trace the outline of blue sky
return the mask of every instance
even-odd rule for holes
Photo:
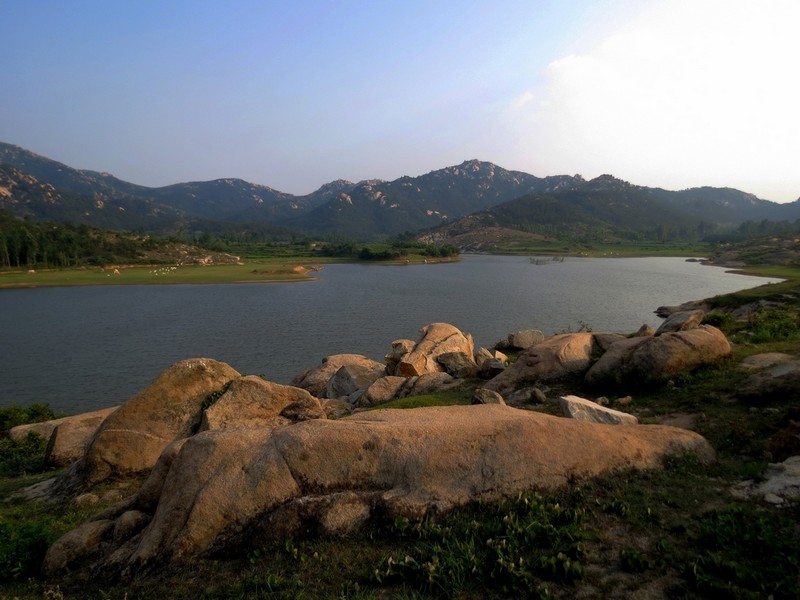
[[[588,178],[607,172],[637,184],[677,189],[701,185],[730,186],[782,203],[800,197],[800,118],[797,111],[796,32],[800,22],[800,2],[793,0],[665,0],[321,1],[180,1],[0,0],[0,53],[3,63],[0,102],[0,139],[76,167],[106,171],[128,181],[153,186],[234,176],[295,194],[309,193],[330,180],[413,176],[474,158],[541,176],[579,173]]]

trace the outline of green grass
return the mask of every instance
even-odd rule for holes
[[[397,399],[377,406],[371,407],[367,410],[386,409],[409,409],[433,406],[466,405],[470,405],[473,391],[472,387],[466,386],[456,390],[409,397]]]

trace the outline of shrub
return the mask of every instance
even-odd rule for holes
[[[9,432],[14,426],[54,419],[58,417],[47,404],[33,404],[26,407],[22,407],[15,405],[0,409],[0,477],[13,477],[42,472],[46,469],[44,463],[44,457],[48,440],[34,433],[29,433],[26,438],[17,441],[10,439]]]
[[[19,442],[6,437],[0,439],[0,477],[15,477],[30,474],[40,473],[47,470],[44,461],[48,440],[35,433],[31,432]]]
[[[0,521],[0,582],[24,580],[38,575],[45,554],[47,549],[54,539],[48,524],[43,522],[33,523],[14,524]]]
[[[46,404],[32,404],[26,407],[21,407],[13,403],[10,407],[0,408],[0,437],[7,437],[9,430],[18,425],[45,421],[54,419],[58,417],[50,407]]]
[[[735,336],[733,341],[747,342],[756,344],[794,339],[800,336],[800,320],[796,311],[786,307],[761,308],[753,312],[748,321],[746,329]]]

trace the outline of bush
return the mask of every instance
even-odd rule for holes
[[[26,407],[23,407],[13,404],[6,408],[0,408],[0,437],[7,437],[10,429],[18,425],[45,421],[54,419],[58,417],[50,407],[46,404],[32,404]]]
[[[735,336],[733,340],[758,344],[793,339],[800,337],[800,320],[796,311],[783,307],[765,308],[754,311],[748,321],[746,329]]]
[[[47,549],[54,539],[48,523],[32,523],[14,524],[0,521],[0,582],[17,581],[38,576]]]
[[[17,441],[10,439],[9,432],[14,426],[54,419],[58,417],[47,404],[33,404],[26,407],[20,407],[16,405],[0,409],[0,477],[15,477],[27,474],[39,473],[45,471],[44,458],[48,440],[34,433],[29,433],[27,437]]]
[[[47,470],[44,459],[48,441],[38,434],[31,432],[19,442],[8,438],[0,438],[0,477],[15,477],[43,472]]]

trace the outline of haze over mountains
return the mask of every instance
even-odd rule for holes
[[[156,233],[169,233],[179,230],[252,225],[290,229],[305,234],[339,234],[361,241],[387,238],[406,232],[416,232],[441,226],[468,228],[502,226],[547,234],[554,231],[593,232],[598,236],[657,235],[659,231],[692,231],[698,235],[751,220],[800,220],[800,200],[783,205],[735,189],[705,187],[674,191],[639,186],[605,175],[588,181],[579,176],[562,175],[542,177],[502,168],[491,163],[472,160],[415,177],[404,176],[393,181],[372,180],[355,183],[343,180],[332,181],[309,195],[297,196],[235,178],[183,183],[154,188],[123,181],[107,173],[76,169],[13,145],[0,142],[0,207],[19,217],[84,224],[113,229],[139,229]]]

